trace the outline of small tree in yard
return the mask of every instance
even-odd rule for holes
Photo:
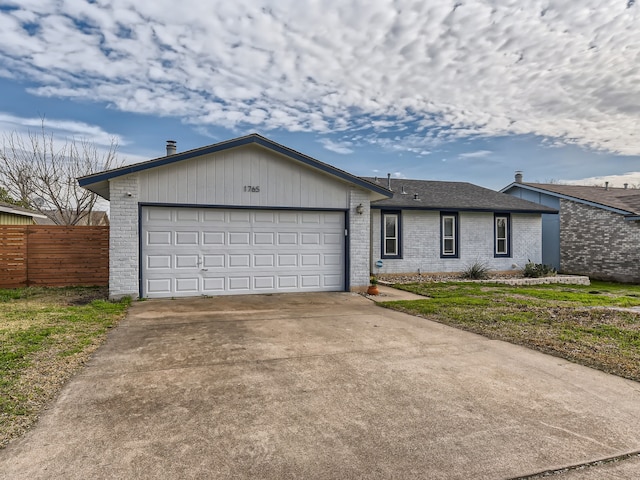
[[[116,155],[117,145],[114,139],[104,152],[100,152],[93,143],[87,140],[68,139],[61,147],[55,145],[53,134],[47,133],[44,124],[38,133],[29,132],[26,136],[15,132],[3,136],[0,152],[0,184],[4,186],[8,198],[16,199],[16,204],[30,208],[47,216],[56,224],[75,225],[92,212],[98,199],[97,195],[79,186],[76,179],[89,174],[121,166]]]

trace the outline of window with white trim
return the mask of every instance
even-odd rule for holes
[[[458,213],[441,213],[441,257],[458,257]]]
[[[494,247],[494,255],[497,257],[508,257],[511,255],[510,248],[510,216],[506,214],[496,214],[494,217],[494,230],[495,234]]]
[[[401,258],[401,246],[400,242],[401,228],[401,219],[400,212],[382,212],[382,250],[381,254],[382,258]]]

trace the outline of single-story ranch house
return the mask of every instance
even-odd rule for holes
[[[501,191],[507,194],[556,209],[559,213],[543,213],[543,262],[554,266],[563,273],[587,275],[593,278],[623,282],[640,283],[640,190],[629,188],[627,184],[622,188],[609,187],[608,183],[603,186],[590,186],[530,183],[524,182],[522,173],[517,171],[515,181]]]
[[[250,135],[177,154],[174,141],[167,142],[167,156],[79,178],[79,184],[110,201],[110,297],[160,297],[318,291],[357,291],[367,289],[370,273],[459,271],[479,260],[492,269],[510,270],[514,264],[541,260],[541,214],[556,210],[466,183],[405,181],[380,181],[358,177],[255,134]]]

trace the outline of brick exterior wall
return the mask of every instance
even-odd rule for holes
[[[542,223],[540,214],[511,214],[512,247],[510,257],[494,258],[494,213],[459,212],[459,258],[440,258],[440,211],[402,211],[402,259],[383,259],[384,266],[379,269],[375,266],[376,261],[381,258],[381,210],[373,209],[371,217],[372,246],[370,266],[372,273],[428,273],[461,272],[476,262],[482,262],[494,271],[507,271],[523,268],[528,259],[537,263],[541,262],[542,252]]]
[[[360,189],[355,188],[351,188],[350,195],[349,220],[349,272],[350,290],[355,291],[361,291],[366,289],[369,284],[369,277],[370,271],[369,267],[370,247],[370,223],[369,219],[370,209],[369,193]],[[363,205],[364,210],[362,215],[357,213],[356,208],[359,204]]]
[[[587,275],[596,279],[640,283],[640,221],[625,221],[622,215],[587,205],[562,199],[560,207],[560,216],[561,272],[566,273]]]
[[[138,210],[138,202],[139,192],[137,175],[133,174],[111,180],[110,189],[110,208],[111,212],[110,235],[109,282],[109,294],[111,299],[117,299],[127,295],[137,298],[139,293],[139,277]]]

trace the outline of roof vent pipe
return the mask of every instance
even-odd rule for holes
[[[607,180],[605,183],[605,190],[607,190],[608,192],[609,188],[609,183]]]
[[[627,189],[629,184],[628,183],[624,183],[624,189]]]
[[[391,174],[389,173],[387,174],[388,186],[388,190],[392,190],[391,187]]]
[[[416,193],[414,195],[414,200],[418,201],[420,200],[419,195],[420,194]]]
[[[167,156],[175,155],[177,150],[176,145],[176,141],[172,140],[167,140],[166,145],[166,152]]]
[[[401,190],[401,194],[407,194],[406,189],[405,191],[405,187],[406,186],[402,185]]]
[[[515,182],[518,183],[522,183],[523,181],[523,176],[522,171],[516,171],[515,174]]]

